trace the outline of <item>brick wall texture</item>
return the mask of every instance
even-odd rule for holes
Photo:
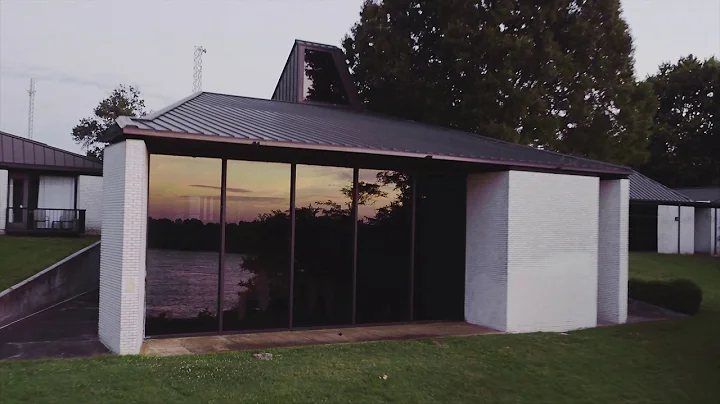
[[[100,234],[102,217],[102,200],[103,178],[98,176],[84,176],[82,175],[78,177],[77,202],[77,208],[86,210],[86,234]]]
[[[6,218],[7,201],[8,197],[7,193],[8,191],[8,170],[0,170],[0,234],[4,233]]]
[[[601,180],[599,198],[598,281],[598,294],[597,298],[598,316],[598,322],[618,324],[626,322],[627,318],[628,259],[629,193],[629,180]]]
[[[106,147],[104,155],[102,206],[102,233],[100,275],[100,300],[99,333],[100,339],[111,351],[121,354],[136,354],[140,352],[144,335],[144,307],[148,172],[148,158],[145,143],[140,140],[129,140]]]
[[[472,174],[467,177],[466,229],[465,316],[466,321],[500,330],[507,330],[508,248],[508,213],[509,173],[505,172]]]
[[[471,174],[468,178],[466,249],[466,294],[465,313],[467,321],[510,332],[547,331],[559,331],[596,326],[597,320],[599,178],[591,177],[511,171],[508,172]]]

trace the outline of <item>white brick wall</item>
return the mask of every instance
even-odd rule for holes
[[[693,254],[695,249],[695,244],[694,240],[695,232],[695,207],[682,206],[680,210],[680,254]]]
[[[86,234],[100,234],[101,226],[102,200],[103,178],[96,176],[84,176],[82,175],[78,177],[77,202],[77,209],[86,209]]]
[[[541,331],[559,331],[596,326],[597,310],[598,226],[599,181],[598,177],[590,177],[510,171],[509,213],[508,306],[508,331],[518,332]]]
[[[466,249],[466,290],[465,315],[468,322],[484,325],[508,332],[561,331],[597,325],[598,231],[599,178],[589,177],[510,171],[511,172],[472,174],[468,178]]]
[[[509,176],[508,172],[470,174],[467,179],[466,259],[465,316],[466,321],[500,330],[507,330],[507,296],[508,208]]]
[[[657,226],[658,236],[658,252],[666,254],[678,254],[678,222],[676,219],[678,216],[678,207],[676,206],[658,205],[658,222]]]
[[[629,185],[629,180],[624,179],[620,180],[601,180],[599,197],[598,288],[597,304],[598,310],[598,322],[618,324],[627,322],[628,268]]]
[[[148,164],[147,148],[142,140],[128,140],[108,147],[104,151],[104,173],[102,207],[102,233],[100,275],[100,299],[99,332],[100,340],[113,352],[123,354],[136,354],[140,352],[144,335],[144,300],[147,210]]]
[[[8,170],[0,170],[0,234],[4,234],[6,218],[6,214],[8,195]]]

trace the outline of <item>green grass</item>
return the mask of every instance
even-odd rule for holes
[[[0,362],[0,390],[3,402],[112,403],[151,402],[192,403],[205,402],[354,402],[533,403],[720,403],[720,261],[706,257],[631,255],[631,275],[647,279],[684,277],[695,281],[703,287],[705,298],[701,312],[693,317],[666,321],[578,331],[566,335],[551,333],[500,335],[445,339],[449,347],[436,346],[428,341],[387,342],[270,350],[276,356],[270,361],[253,360],[248,353],[239,353],[161,358],[137,357],[106,357],[90,359]]]
[[[100,238],[94,237],[63,238],[57,237],[30,237],[0,236],[0,291],[5,289],[27,278],[98,240]]]

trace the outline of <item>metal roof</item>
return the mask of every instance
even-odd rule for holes
[[[690,198],[659,183],[635,171],[629,176],[630,184],[630,201],[639,201],[658,202],[683,203],[694,202]]]
[[[715,202],[720,203],[720,185],[716,186],[700,187],[681,188],[677,188],[674,190],[686,196],[695,201],[700,202]]]
[[[88,174],[93,175],[102,175],[102,163],[98,160],[53,147],[46,144],[0,131],[0,168],[12,168],[53,170]]]
[[[487,138],[471,133],[368,113],[352,109],[250,98],[205,92],[196,94],[146,117],[121,117],[117,119],[117,128],[107,133],[103,140],[110,141],[121,135],[173,137],[270,146],[363,153],[459,161],[520,167],[531,167],[555,171],[599,173],[625,176],[633,172],[628,168],[583,158],[575,157]]]

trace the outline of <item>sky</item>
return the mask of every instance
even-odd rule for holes
[[[203,90],[262,98],[270,97],[295,38],[337,45],[358,19],[362,0],[220,0],[205,2],[184,0],[166,1],[151,0],[114,2],[107,0],[0,0],[0,130],[23,136],[27,134],[29,78],[36,77],[34,139],[57,147],[76,152],[82,151],[71,139],[71,131],[80,119],[91,115],[95,106],[119,84],[137,85],[143,93],[148,109],[157,110],[190,94],[192,90],[194,45],[200,45],[208,49],[203,58]],[[720,53],[720,0],[622,0],[623,14],[630,27],[634,40],[637,77],[642,78],[655,72],[659,63],[676,60],[691,53],[703,59]]]

